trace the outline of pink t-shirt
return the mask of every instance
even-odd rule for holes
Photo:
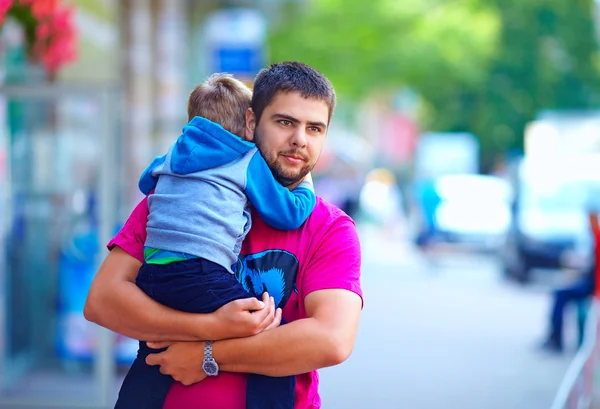
[[[353,220],[336,207],[318,198],[312,214],[299,229],[291,231],[277,230],[269,226],[254,212],[252,218],[252,227],[243,244],[237,278],[249,289],[265,287],[283,309],[283,317],[288,322],[307,317],[304,304],[305,297],[313,291],[325,289],[346,289],[362,296],[360,280],[361,251],[357,232]],[[246,374],[224,373],[188,387],[174,382],[162,409],[245,409]],[[108,244],[109,248],[117,245],[142,262],[148,210],[145,198],[134,210],[121,230]],[[318,372],[297,375],[295,401],[295,409],[314,409],[322,407],[318,392]]]

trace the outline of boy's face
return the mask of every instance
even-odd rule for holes
[[[324,145],[329,117],[329,106],[323,101],[303,98],[299,92],[279,92],[265,109],[257,126],[254,114],[250,108],[246,115],[246,138],[255,142],[277,180],[285,186],[293,188],[313,169]]]

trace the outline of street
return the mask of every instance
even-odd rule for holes
[[[528,409],[548,409],[573,356],[575,345],[571,339],[568,352],[561,356],[546,354],[536,349],[545,332],[549,304],[548,285],[522,287],[502,280],[497,263],[490,256],[450,253],[437,255],[428,261],[406,243],[379,237],[372,233],[360,233],[363,249],[363,288],[365,295],[365,306],[353,355],[341,366],[321,370],[321,392],[324,408],[491,409],[523,408]]]

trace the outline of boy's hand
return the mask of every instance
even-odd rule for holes
[[[210,340],[214,341],[224,339],[245,337],[255,335],[268,328],[272,328],[277,319],[277,315],[275,309],[274,299],[265,292],[263,295],[262,302],[255,298],[250,298],[232,301],[219,309],[212,314],[215,320],[215,332],[214,337]],[[279,313],[279,321],[281,318],[281,313]]]
[[[282,317],[282,310],[281,308],[277,308],[275,312],[275,314],[273,322],[268,326],[263,330],[265,331],[270,330],[278,327],[281,325]]]

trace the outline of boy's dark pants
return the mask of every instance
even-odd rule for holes
[[[253,297],[234,277],[221,266],[207,260],[198,258],[164,265],[144,264],[140,269],[136,283],[150,297],[161,304],[180,311],[195,313],[209,313],[234,300]],[[171,376],[161,374],[159,366],[148,366],[145,361],[147,354],[161,352],[147,347],[146,342],[140,341],[138,353],[121,387],[115,409],[162,409],[163,403],[173,382]],[[294,409],[295,376],[281,377],[271,377],[255,374],[248,374],[246,409]]]

